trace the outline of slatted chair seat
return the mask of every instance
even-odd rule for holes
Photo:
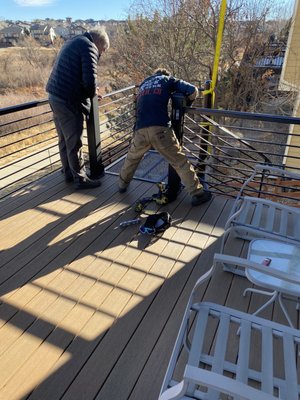
[[[234,231],[235,235],[240,238],[247,240],[251,240],[258,237],[275,238],[288,241],[296,244],[300,244],[300,209],[293,207],[286,206],[286,205],[262,198],[255,198],[246,196],[241,199],[240,204],[237,205],[238,209],[228,220],[225,227],[225,231],[230,230]]]
[[[179,400],[196,399],[210,400],[225,399],[271,400],[298,400],[300,393],[297,365],[299,362],[297,349],[300,342],[300,331],[291,327],[277,323],[224,306],[207,302],[194,303],[194,298],[199,285],[210,278],[217,263],[222,262],[222,255],[216,255],[213,266],[208,273],[201,277],[196,284],[190,297],[174,347],[162,387],[159,400],[181,399]],[[214,337],[213,346],[209,347],[207,338]],[[253,268],[262,271],[263,267],[259,264],[253,264]],[[259,359],[252,356],[259,352]],[[186,356],[183,351],[184,347],[188,351]]]
[[[277,179],[272,187],[269,197],[282,201],[284,194],[288,197],[288,193],[284,193],[280,195],[279,190],[281,186],[281,182],[285,182],[283,179],[293,180],[293,184],[300,186],[300,175],[293,172],[287,171],[279,168],[262,165],[256,165],[254,171],[249,178],[245,181],[240,190],[235,201],[229,217],[225,225],[225,230],[222,237],[221,252],[224,252],[225,243],[230,234],[236,237],[246,240],[251,240],[255,238],[271,238],[285,241],[296,244],[300,244],[300,209],[296,207],[288,205],[282,202],[274,201],[266,198],[256,197],[260,195],[260,191],[252,191],[251,196],[245,195],[248,187],[259,179],[264,175],[273,175]],[[240,271],[224,267],[225,270],[241,275]],[[295,192],[290,196],[295,198]]]

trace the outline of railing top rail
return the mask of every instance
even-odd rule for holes
[[[196,111],[201,114],[208,115],[212,116],[212,115],[228,117],[240,119],[246,119],[264,121],[281,123],[288,124],[295,124],[300,125],[300,118],[287,116],[283,116],[268,114],[262,114],[258,113],[246,112],[227,110],[221,110],[205,108],[190,107],[186,109]]]
[[[32,108],[44,105],[48,103],[48,99],[43,99],[41,100],[40,100],[24,103],[16,105],[3,108],[0,108],[0,116],[3,115],[5,115],[16,112],[21,111]]]
[[[135,85],[130,85],[132,86],[128,86],[128,87],[113,91],[114,92],[110,92],[102,96],[102,98],[110,97],[117,94],[130,90],[134,89],[135,88],[139,86]]]

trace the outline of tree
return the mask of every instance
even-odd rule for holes
[[[120,28],[114,44],[116,51],[113,74],[116,81],[116,87],[120,87],[133,81],[137,83],[157,67],[162,65],[169,69],[174,75],[195,83],[203,82],[211,78],[217,34],[220,0],[167,0],[145,1],[141,2],[137,0],[131,8],[130,15],[125,26]],[[253,73],[253,67],[254,61],[268,45],[268,39],[273,32],[278,38],[289,20],[273,6],[273,0],[229,0],[227,8],[222,50],[218,73],[218,87],[217,96],[219,105],[227,108],[244,109],[249,106],[249,92],[252,100],[259,99],[261,90],[260,77]],[[287,5],[282,3],[281,10]],[[257,92],[253,97],[253,90]]]

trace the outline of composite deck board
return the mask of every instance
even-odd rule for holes
[[[213,255],[220,247],[220,238],[232,204],[231,199],[221,196],[214,196],[213,200],[198,207],[191,207],[189,197],[184,190],[175,202],[163,207],[151,204],[141,216],[143,222],[148,213],[163,210],[168,211],[173,217],[172,226],[159,236],[138,235],[138,226],[134,225],[121,230],[118,223],[137,216],[133,206],[137,200],[156,191],[155,186],[147,182],[133,181],[125,195],[117,192],[117,178],[108,174],[103,178],[101,187],[92,190],[74,191],[71,185],[66,185],[61,174],[56,172],[1,200],[0,244],[0,400],[53,400],[57,399],[104,400],[156,400],[188,297],[197,278],[211,266]],[[250,285],[245,278],[226,273],[219,267],[214,277],[199,290],[199,299],[211,300],[247,311],[253,311],[261,300],[259,295],[242,297],[243,290]],[[246,251],[244,241],[228,238],[226,246],[234,254],[238,255]],[[266,310],[266,315],[284,321],[278,309]],[[290,305],[291,318],[296,321],[298,312]],[[213,345],[213,331],[207,338],[207,346]],[[236,349],[232,348],[232,357],[236,357]]]
[[[1,167],[1,169],[5,178],[1,178],[1,186],[4,187],[11,185],[18,179],[25,178],[29,176],[33,173],[45,168],[49,167],[60,159],[59,154],[58,145],[51,143],[42,148],[31,153],[30,156],[25,156],[6,165]]]
[[[36,236],[40,239],[44,236],[49,240],[48,232],[51,231],[54,236],[58,233],[52,230],[57,226],[63,232],[65,232],[63,222],[66,221],[66,227],[74,225],[74,222],[79,221],[92,210],[92,211],[103,203],[107,195],[103,196],[101,188],[95,190],[91,197],[88,192],[83,193],[79,191],[75,193],[71,186],[64,185],[64,192],[58,191],[46,201],[41,203],[32,205],[27,203],[27,209],[23,210],[17,210],[13,218],[8,218],[0,224],[3,225],[3,229],[9,229],[5,224],[7,220],[9,225],[12,222],[10,229],[16,228],[18,233],[28,229],[28,235],[22,242],[23,236],[20,239],[17,234],[12,238],[6,239],[11,241],[19,239],[18,245],[14,252],[10,251],[8,256],[13,257],[18,250],[20,254],[26,247],[31,247],[32,241],[36,241]],[[41,210],[42,218],[36,218],[35,213]],[[47,223],[42,222],[48,218]],[[39,230],[40,226],[45,229]],[[35,231],[37,235],[34,235]]]
[[[109,376],[105,379],[104,371],[101,375],[101,362],[100,355],[102,351],[100,346],[93,356],[92,365],[87,365],[87,369],[92,369],[96,371],[100,371],[98,378],[93,381],[89,388],[84,388],[79,376],[72,387],[68,393],[67,399],[72,397],[76,393],[81,390],[84,398],[84,389],[88,394],[92,389],[92,385],[96,386],[92,395],[100,390],[97,399],[106,399],[110,392],[113,398],[129,398],[132,388],[135,384],[136,376],[139,376],[151,350],[154,346],[166,321],[180,290],[181,285],[178,281],[176,288],[168,289],[171,280],[176,279],[177,274],[182,269],[186,269],[186,254],[181,262],[181,256],[183,249],[177,242],[176,245],[179,249],[176,253],[173,242],[172,244],[173,239],[180,228],[176,226],[166,232],[169,242],[154,265],[154,271],[168,279],[158,290],[145,316],[137,327],[132,336],[128,336],[129,341],[125,349],[118,357],[112,371]],[[204,246],[205,242],[198,242],[199,247],[198,254]],[[127,365],[130,365],[130,373],[125,373]],[[194,254],[193,263],[196,262],[198,255]],[[108,343],[104,343],[107,352],[107,346],[112,346]],[[130,323],[129,330],[133,329],[132,323]],[[102,387],[98,385],[104,380]],[[208,236],[203,234],[206,241]],[[214,212],[211,217],[215,218]],[[130,374],[134,371],[137,371],[132,375]],[[191,236],[194,234],[190,230]],[[113,384],[118,381],[118,385]],[[151,385],[153,391],[153,382]],[[213,223],[214,220],[208,222]],[[84,375],[87,373],[83,371]]]
[[[155,394],[155,399],[159,392],[161,384],[161,371],[166,369],[168,360],[178,331],[179,326],[192,286],[197,278],[211,266],[211,261],[213,253],[218,249],[219,244],[217,240],[220,228],[218,225],[220,215],[216,215],[213,209],[220,207],[220,199],[216,199],[207,210],[200,223],[195,230],[187,244],[181,258],[183,263],[177,263],[172,278],[165,283],[160,292],[160,297],[156,299],[155,307],[160,309],[160,301],[165,305],[159,315],[159,326],[155,327],[157,331],[156,335],[147,335],[147,341],[149,349],[144,356],[140,378],[135,384],[133,390],[128,398],[132,399],[149,398]],[[126,350],[120,362],[119,370],[129,362],[128,356],[131,347],[131,353],[136,355],[136,340],[141,340],[138,330],[135,338],[133,338],[131,345]],[[104,391],[101,391],[97,399],[104,399],[109,392],[113,381],[113,375],[117,373],[118,368],[114,368],[112,375],[104,387]],[[121,395],[122,386],[113,388],[116,398]],[[139,329],[143,329],[147,331],[147,324],[151,325],[151,320],[148,318]],[[202,251],[197,253],[194,239],[197,237],[197,244]],[[142,340],[139,346],[141,353],[144,347]],[[151,385],[146,386],[142,384],[146,381],[150,381]],[[224,210],[223,216],[227,213]],[[191,253],[191,249],[195,250]],[[173,304],[172,308],[169,304]]]
[[[105,240],[111,236],[106,234],[114,229],[114,222],[124,210],[124,205],[114,201],[109,196],[116,188],[107,188],[104,195],[100,192],[94,192],[93,197],[89,194],[75,194],[76,201],[80,202],[86,197],[87,204],[83,204],[75,209],[70,204],[69,213],[54,222],[47,224],[41,229],[36,232],[29,238],[19,244],[12,249],[8,249],[5,258],[10,260],[0,269],[0,278],[2,282],[14,273],[21,270],[26,265],[25,275],[27,276],[30,268],[34,268],[33,274],[42,271],[41,265],[45,266],[53,260],[56,268],[58,263],[58,258],[70,258],[75,257],[85,248],[91,246],[93,242],[100,232],[105,232]],[[105,199],[106,195],[111,202],[105,206]],[[13,281],[15,282],[18,277],[14,276]],[[2,285],[0,285],[0,292],[2,293]],[[31,245],[26,245],[28,241]],[[50,267],[48,264],[48,273]]]
[[[61,190],[65,190],[66,186],[62,179],[61,174],[51,174],[44,177],[39,180],[39,184],[33,183],[29,184],[23,188],[16,191],[16,193],[12,193],[8,196],[9,200],[8,202],[6,197],[0,200],[1,204],[0,214],[0,218],[11,216],[14,216],[17,211],[22,210],[26,210],[28,206],[27,203],[29,203],[32,208],[35,204],[39,204],[46,200],[50,199],[53,195],[57,193]]]
[[[165,248],[168,243],[167,239],[161,239],[143,251],[137,248],[139,258],[137,256],[134,267],[139,270],[140,279],[143,278],[141,273],[142,271],[148,272],[148,276],[147,276],[142,280],[136,295],[144,297],[150,294],[162,284],[164,276],[163,267],[165,271],[169,262],[173,259],[174,254],[168,256],[166,253]],[[96,382],[101,380],[101,369],[106,368],[110,368],[108,364],[103,364],[100,359],[96,358],[97,362],[101,365],[91,369],[95,372],[96,388],[100,384]],[[114,345],[109,351],[110,357],[111,359],[116,352],[116,356],[118,356],[116,345]],[[105,340],[109,340],[108,344],[105,344],[101,354],[105,353],[109,348],[109,343],[115,343],[109,339],[105,338]],[[120,337],[119,341],[126,339],[124,326],[119,333]],[[162,264],[158,264],[159,256],[164,250],[164,256],[165,262]],[[92,383],[88,388],[84,387],[80,387],[80,390],[87,391],[92,390]],[[135,324],[132,323],[128,325],[130,330],[134,329]],[[152,267],[151,273],[147,271]],[[122,351],[122,345],[119,351]],[[124,278],[128,280],[128,276]],[[113,305],[109,305],[110,309]],[[86,396],[86,393],[81,396]],[[171,229],[167,231],[170,233]],[[144,243],[147,244],[148,240]]]

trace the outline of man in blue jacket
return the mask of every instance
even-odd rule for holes
[[[168,103],[172,93],[177,92],[182,93],[188,100],[192,101],[197,97],[198,89],[193,85],[187,82],[175,78],[164,68],[155,70],[154,74],[144,80],[140,86],[137,98],[137,108],[135,129],[132,141],[126,158],[119,175],[119,191],[122,193],[126,191],[128,186],[134,175],[139,163],[147,151],[153,147],[156,150],[163,156],[176,171],[188,191],[192,197],[192,205],[199,205],[211,199],[211,193],[203,190],[203,187],[198,178],[193,167],[184,153],[172,128],[168,112]]]
[[[55,63],[47,84],[46,89],[49,94],[49,101],[53,114],[55,124],[59,140],[59,149],[62,166],[66,182],[74,182],[75,187],[79,189],[92,188],[100,186],[100,180],[92,180],[87,176],[84,164],[82,149],[82,142],[84,115],[88,115],[91,107],[91,99],[97,94],[97,67],[101,54],[109,48],[109,39],[105,29],[99,28],[75,37],[65,43],[56,59]]]

